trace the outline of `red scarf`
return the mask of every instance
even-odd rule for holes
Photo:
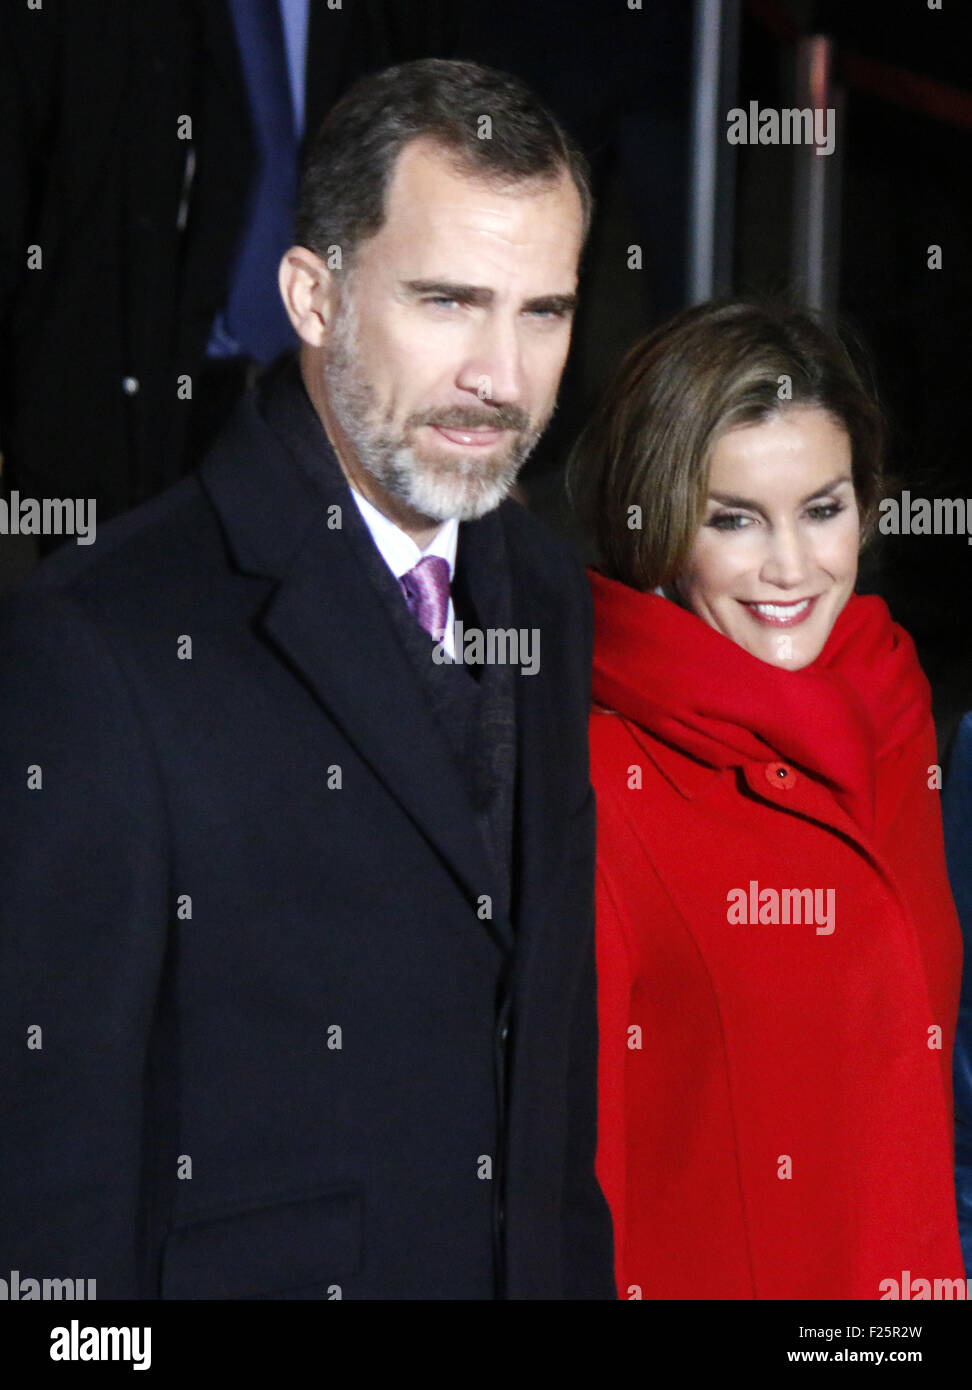
[[[788,762],[828,785],[843,808],[864,828],[873,825],[876,764],[916,733],[930,716],[930,690],[909,635],[892,620],[885,601],[875,596],[852,596],[838,616],[821,654],[809,665],[795,672],[764,662],[690,612],[662,596],[641,592],[589,569],[595,616],[593,698],[703,763],[716,768],[776,760]]]

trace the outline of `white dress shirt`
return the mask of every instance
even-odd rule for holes
[[[449,566],[450,586],[454,575],[458,536],[459,519],[451,518],[445,522],[425,549],[421,551],[414,540],[376,508],[352,486],[351,492],[374,542],[396,579],[401,579],[423,556],[437,556],[446,560]],[[443,638],[443,648],[450,658],[455,659],[453,602],[450,594]]]

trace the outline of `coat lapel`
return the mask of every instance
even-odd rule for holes
[[[202,480],[220,516],[239,568],[279,581],[257,619],[262,631],[300,676],[341,731],[445,861],[470,898],[471,914],[484,893],[496,900],[494,874],[463,782],[382,598],[369,579],[349,535],[348,519],[356,520],[355,504],[321,425],[303,389],[295,359],[289,359],[268,376],[260,397],[247,396],[202,467]],[[510,926],[506,919],[484,922],[500,945],[509,945]]]

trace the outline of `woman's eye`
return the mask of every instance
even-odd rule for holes
[[[829,520],[844,510],[843,504],[836,502],[816,505],[807,509],[807,514],[811,520],[816,522]]]
[[[732,531],[743,529],[749,520],[746,516],[740,513],[717,513],[707,523],[710,527],[725,531]]]

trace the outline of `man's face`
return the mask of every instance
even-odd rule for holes
[[[569,346],[582,228],[581,200],[568,173],[555,183],[528,182],[500,188],[455,171],[445,154],[425,140],[415,140],[401,152],[388,191],[383,229],[360,246],[349,282],[342,283],[337,318],[330,321],[320,360],[322,396],[340,431],[346,470],[380,503],[368,480],[419,516],[437,520],[478,518],[499,504],[549,421]]]

